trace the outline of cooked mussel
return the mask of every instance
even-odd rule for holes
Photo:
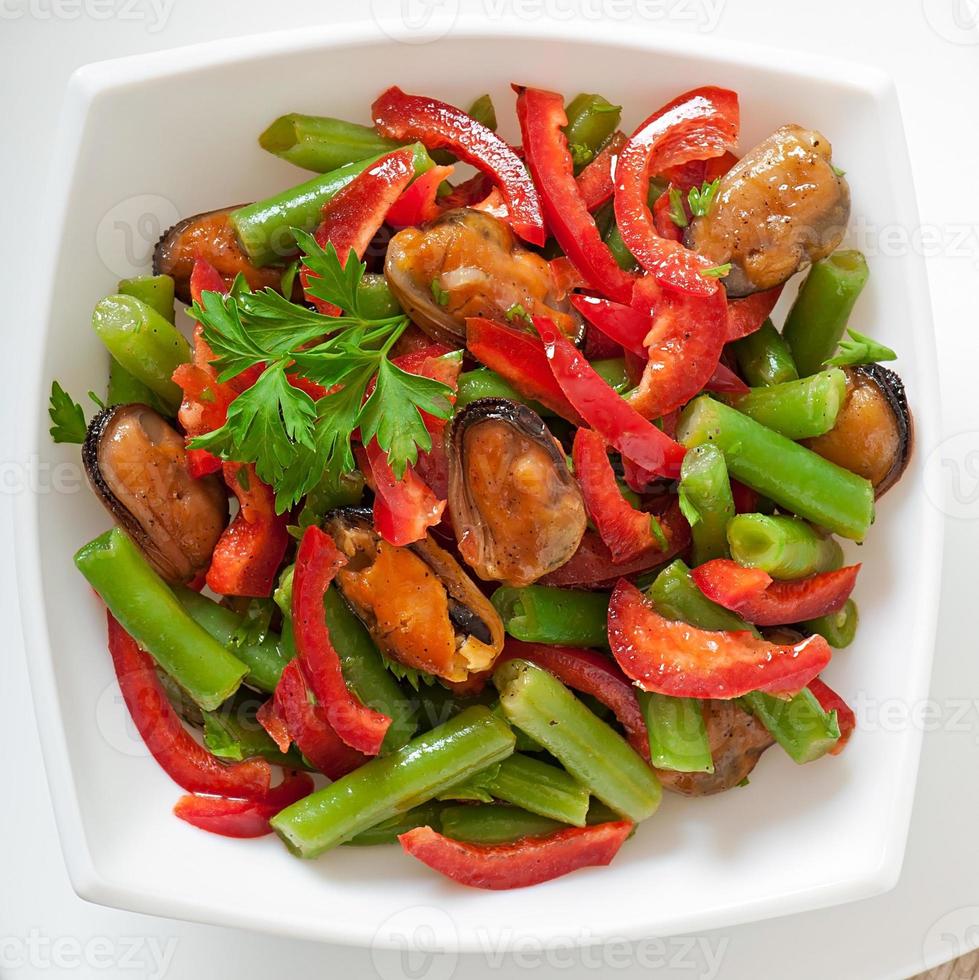
[[[248,259],[228,218],[234,207],[199,214],[180,221],[163,234],[155,248],[153,256],[153,270],[155,274],[166,274],[174,279],[176,297],[185,303],[191,303],[190,278],[195,259],[202,256],[230,283],[238,273],[242,274],[252,289],[271,287],[279,289],[283,269],[275,267],[258,268]]]
[[[871,481],[878,497],[896,483],[906,468],[913,449],[913,421],[902,380],[895,372],[876,364],[845,368],[847,383],[846,395],[833,429],[823,435],[806,441],[806,445],[823,457]]]
[[[84,465],[93,490],[119,525],[130,535],[162,577],[171,582],[188,582],[209,567],[212,552],[229,519],[226,490],[214,476],[194,480],[187,471],[184,439],[161,415],[145,405],[132,404],[107,407],[91,421],[82,452]]]
[[[386,543],[374,529],[370,510],[344,509],[331,513],[324,526],[349,562],[337,573],[336,584],[347,602],[368,629],[376,644],[386,655],[408,667],[416,668],[453,682],[465,681],[469,674],[489,669],[502,649],[504,630],[497,611],[470,579],[456,560],[428,537],[409,546],[399,547]]]
[[[438,341],[456,346],[466,341],[466,317],[513,318],[515,307],[530,315],[548,316],[567,335],[576,339],[582,330],[582,322],[559,286],[547,261],[521,245],[507,223],[483,211],[464,208],[447,211],[426,226],[407,228],[397,233],[389,242],[384,272],[392,291],[415,324]]]
[[[715,265],[731,264],[731,271],[723,280],[729,296],[736,297],[779,286],[801,268],[830,254],[841,242],[850,214],[850,192],[842,172],[832,166],[830,142],[820,132],[787,124],[754,147],[722,178],[708,213],[693,220],[687,228],[684,244],[706,256]]]
[[[447,435],[449,470],[448,502],[460,554],[481,579],[517,586],[526,586],[566,563],[577,550],[588,523],[581,491],[570,472],[563,448],[532,409],[505,399],[489,398],[475,401],[455,418]]]

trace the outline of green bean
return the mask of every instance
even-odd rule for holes
[[[187,693],[202,710],[213,710],[235,692],[248,671],[247,666],[228,651],[186,613],[170,588],[156,573],[134,543],[120,528],[116,527],[85,544],[74,556],[75,564],[124,629]]]
[[[118,405],[141,404],[149,406],[164,416],[172,414],[172,408],[164,404],[150,388],[137,379],[114,358],[110,356],[108,384],[106,402],[107,406]]]
[[[682,772],[714,772],[714,767],[703,712],[703,706],[700,699],[671,697],[651,692],[638,692],[648,731],[651,763],[655,768]]]
[[[172,375],[177,366],[188,361],[191,355],[189,344],[173,325],[152,308],[134,297],[116,294],[104,298],[97,303],[93,312],[93,328],[113,357],[124,369],[154,392],[160,399],[170,415],[175,415],[182,396],[181,390],[172,380]]]
[[[723,453],[715,446],[706,443],[687,452],[681,465],[680,498],[691,527],[693,543],[692,553],[694,566],[713,559],[729,557],[726,530],[727,524],[736,512],[726,465]]]
[[[531,756],[516,753],[501,763],[497,775],[487,784],[491,795],[497,799],[518,806],[527,811],[568,824],[584,827],[589,803],[589,792],[568,773]]]
[[[273,692],[288,661],[279,651],[279,638],[274,634],[268,634],[259,641],[241,639],[242,618],[230,609],[195,591],[182,586],[174,586],[173,592],[185,612],[213,638],[248,667],[248,674],[244,681],[256,689],[267,692]]]
[[[799,375],[789,347],[770,319],[766,319],[760,329],[733,343],[732,348],[743,376],[749,385],[757,387],[779,384],[798,379]]]
[[[459,378],[455,407],[458,412],[474,401],[483,398],[501,398],[518,403],[526,404],[543,417],[549,417],[555,414],[548,408],[525,398],[512,387],[502,376],[486,367],[462,373]]]
[[[327,472],[316,486],[305,497],[302,509],[297,517],[297,525],[302,531],[314,524],[319,526],[325,516],[330,512],[338,508],[358,506],[362,502],[365,486],[364,476],[357,470],[337,475]]]
[[[836,252],[813,265],[801,287],[783,326],[783,336],[790,348],[800,375],[805,376],[816,373],[835,352],[855,303],[868,279],[869,270],[864,256],[856,249]]]
[[[835,425],[838,413],[846,397],[846,375],[838,367],[801,379],[763,387],[756,387],[746,394],[725,399],[739,411],[789,439],[796,440],[814,437],[828,432]]]
[[[430,826],[437,830],[441,828],[445,804],[433,801],[414,808],[404,813],[396,815],[360,833],[353,838],[343,843],[348,846],[371,846],[396,844],[400,835],[418,827]]]
[[[839,740],[840,734],[836,711],[827,712],[823,710],[815,696],[807,687],[787,701],[761,692],[751,692],[740,699],[741,703],[762,722],[765,727],[795,762],[801,764],[817,759],[828,752]]]
[[[659,614],[668,619],[686,622],[702,629],[717,631],[723,630],[736,631],[754,629],[734,613],[709,600],[692,581],[689,569],[682,560],[676,559],[659,573],[647,593]]]
[[[621,106],[614,105],[599,94],[580,93],[566,107],[567,123],[564,130],[575,164],[576,170],[580,170],[592,160],[602,145],[617,129],[621,120]]]
[[[835,539],[820,534],[810,525],[799,519],[781,515],[743,514],[735,516],[728,525],[727,534],[732,557],[742,566],[761,569],[776,579],[796,579],[842,567],[842,551]]]
[[[175,281],[170,275],[149,275],[124,279],[118,282],[117,293],[134,297],[149,306],[172,324],[175,323]]]
[[[323,174],[371,156],[379,156],[397,149],[401,144],[380,136],[374,128],[334,118],[292,113],[278,117],[259,135],[258,142],[262,148],[304,169]]]
[[[498,122],[495,107],[490,94],[483,94],[473,101],[468,110],[469,115],[488,128],[494,131],[498,128]]]
[[[281,811],[269,822],[293,853],[310,859],[354,837],[381,822],[428,801],[468,776],[513,754],[514,737],[508,726],[485,707],[470,707],[430,732],[418,736],[393,754],[372,759],[353,772]]]
[[[799,624],[799,628],[808,635],[817,634],[823,636],[832,648],[843,649],[851,644],[855,636],[859,621],[858,607],[852,599],[848,599],[840,610]]]
[[[595,796],[626,818],[638,822],[652,815],[658,807],[661,796],[661,786],[653,771],[616,731],[589,711],[579,699],[549,672],[525,661],[514,659],[496,669],[493,681],[500,693],[500,702],[510,723],[525,731],[557,759],[572,776]]]
[[[632,387],[632,383],[629,377],[623,358],[610,358],[591,362],[591,367],[605,382],[617,392],[621,393]]]
[[[230,221],[236,232],[240,243],[251,261],[258,266],[273,264],[296,251],[295,239],[291,229],[297,227],[311,232],[319,222],[323,206],[340,190],[375,162],[381,154],[376,154],[365,159],[351,163],[266,199],[240,208],[230,214]],[[417,176],[430,169],[433,162],[422,144],[413,144],[415,171]]]
[[[522,641],[590,647],[607,647],[607,617],[609,594],[532,585],[523,588],[501,587],[490,597],[509,634]]]
[[[402,312],[401,307],[391,291],[384,274],[379,273],[369,273],[364,275],[358,287],[357,294],[360,312],[365,319],[383,319],[396,316]]]
[[[723,452],[729,471],[734,478],[773,500],[778,506],[844,537],[862,540],[872,522],[874,514],[874,493],[870,482],[826,460],[804,447],[776,433],[736,410],[706,396],[700,396],[692,401],[681,413],[677,429],[677,437],[687,448],[713,441]]]
[[[474,805],[449,807],[441,812],[441,828],[444,835],[455,840],[484,845],[507,843],[527,837],[543,837],[567,828],[566,824],[523,810],[518,807],[495,804],[478,804]],[[619,819],[617,815],[611,819]]]

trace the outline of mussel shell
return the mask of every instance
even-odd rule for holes
[[[453,420],[446,434],[449,469],[448,505],[461,555],[480,578],[518,587],[528,585],[565,564],[577,550],[588,522],[581,490],[569,470],[564,452],[539,416],[530,407],[500,398],[485,398],[473,402]],[[533,463],[548,466],[549,472],[530,493],[514,476],[508,458],[506,469],[497,471],[482,488],[483,500],[472,485],[468,442],[476,426],[486,424],[504,425],[517,437],[540,451]]]

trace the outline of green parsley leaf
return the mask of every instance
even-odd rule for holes
[[[836,176],[841,178],[845,176],[846,172],[845,170],[840,168],[834,164],[831,164],[833,171]]]
[[[74,401],[58,382],[53,381],[49,401],[49,416],[51,420],[50,435],[55,443],[70,443],[81,444],[85,441],[87,430],[84,412],[80,404]]]
[[[678,495],[679,508],[683,516],[691,527],[697,524],[701,519],[701,515],[695,506],[690,500],[688,495],[681,485]]]
[[[701,270],[701,274],[704,276],[716,278],[722,278],[728,275],[731,270],[731,263],[725,263],[725,264]]]
[[[593,150],[588,145],[577,143],[571,143],[568,147],[574,167],[579,168],[583,167],[592,161],[595,155]]]
[[[449,300],[449,294],[447,290],[443,289],[436,278],[431,281],[430,287],[431,293],[436,303],[441,307],[447,307]]]
[[[851,328],[847,331],[850,338],[842,340],[840,344],[840,352],[835,356],[825,361],[825,366],[851,366],[875,363],[883,361],[895,360],[897,356],[895,351],[858,332]]]
[[[530,316],[527,312],[522,303],[514,303],[510,308],[506,310],[504,315],[506,320],[511,323],[516,319],[523,319],[528,324],[532,326],[533,322]]]
[[[285,298],[291,297],[295,279],[298,273],[299,268],[299,264],[298,260],[294,260],[283,272],[280,278],[280,288],[282,296]]]
[[[705,216],[709,211],[719,186],[720,177],[711,182],[704,182],[701,188],[692,187],[688,192],[688,201],[692,214],[696,217]]]
[[[354,316],[359,316],[358,289],[367,267],[358,261],[352,248],[342,263],[333,244],[329,242],[322,248],[311,235],[300,229],[292,228],[296,241],[305,254],[303,261],[310,273],[307,279],[306,292],[310,295],[338,307]]]
[[[669,198],[670,204],[669,215],[674,224],[679,227],[685,227],[689,224],[686,214],[681,193],[679,189],[675,187],[670,187],[669,192]]]
[[[100,411],[105,409],[106,405],[103,399],[90,389],[87,393],[88,398],[97,406]]]
[[[418,668],[409,667],[389,657],[379,650],[383,666],[398,680],[407,682],[417,693],[421,686],[434,686],[438,679],[433,675]]]
[[[650,529],[653,536],[656,540],[659,550],[666,551],[669,546],[669,541],[667,537],[661,521],[656,515],[650,515]]]

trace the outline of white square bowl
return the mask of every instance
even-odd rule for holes
[[[910,250],[876,248],[884,229],[919,226],[894,85],[875,71],[803,55],[692,38],[625,35],[625,29],[592,24],[586,40],[574,29],[523,24],[511,31],[464,23],[431,44],[399,43],[371,27],[310,29],[205,45],[86,67],[72,78],[52,185],[51,252],[38,266],[46,275],[21,404],[31,406],[21,455],[38,463],[42,491],[25,496],[18,520],[18,565],[32,682],[45,758],[69,875],[81,897],[120,908],[345,943],[398,947],[422,929],[439,946],[464,950],[511,948],[523,941],[563,944],[678,933],[780,915],[870,896],[894,885],[903,856],[921,739],[910,708],[926,698],[939,585],[941,514],[925,500],[922,473],[939,415],[930,312],[921,260]],[[859,554],[865,564],[857,594],[863,619],[857,641],[829,667],[827,678],[857,708],[860,728],[843,756],[799,768],[776,748],[765,755],[747,788],[699,801],[669,796],[609,869],[584,871],[540,887],[502,894],[462,889],[439,878],[394,848],[341,849],[309,864],[290,857],[275,838],[240,843],[204,834],[176,820],[170,811],[179,791],[147,757],[126,719],[106,652],[103,611],[71,564],[73,550],[106,527],[105,513],[88,493],[65,484],[77,470],[77,449],[50,444],[44,405],[52,377],[76,393],[102,385],[106,355],[87,324],[91,307],[121,276],[146,271],[149,248],[160,230],[180,216],[266,195],[304,179],[301,173],[259,150],[255,138],[268,121],[286,111],[317,112],[367,121],[371,100],[389,83],[462,103],[489,90],[512,136],[511,79],[566,92],[597,91],[624,105],[628,125],[682,90],[708,83],[732,87],[741,94],[744,150],[783,122],[796,121],[825,131],[849,174],[860,245],[868,251],[873,274],[854,321],[896,349],[918,424],[918,452],[903,482],[882,501],[877,524]]]

